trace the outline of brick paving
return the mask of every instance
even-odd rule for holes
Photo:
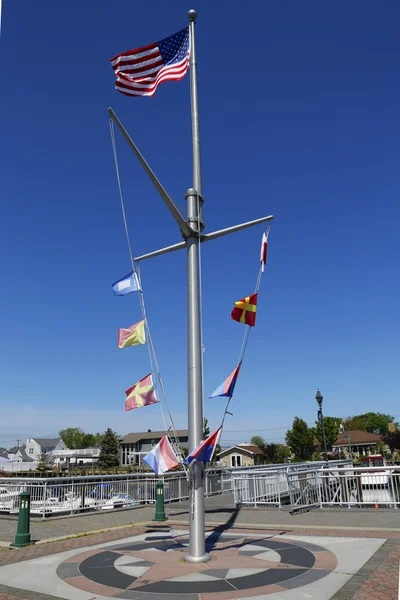
[[[250,533],[260,532],[260,528],[269,533],[288,533],[298,535],[383,538],[387,540],[369,561],[362,567],[358,573],[333,596],[331,600],[398,600],[398,588],[400,549],[400,533],[397,522],[397,511],[320,511],[316,511],[291,517],[286,511],[266,510],[261,515],[259,510],[224,508],[220,499],[213,510],[209,508],[206,517],[209,530],[213,529],[217,523],[236,523],[229,530]],[[24,561],[65,551],[117,540],[140,534],[155,528],[157,524],[144,526],[143,522],[154,517],[154,506],[115,513],[103,513],[73,517],[69,519],[60,519],[34,524],[40,534],[41,539],[63,535],[73,535],[79,532],[112,527],[121,527],[110,531],[17,549],[0,548],[0,565]],[[21,590],[0,585],[0,600],[64,600],[57,597]],[[182,504],[174,504],[167,508],[170,518],[168,525],[186,526],[188,517],[186,507]],[[3,535],[5,530],[15,532],[16,522],[9,520],[4,528],[4,520],[0,518],[0,539],[4,539]],[[278,523],[286,524],[279,528]]]

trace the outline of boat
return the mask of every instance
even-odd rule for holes
[[[12,488],[2,486],[0,489],[0,512],[11,512],[14,508],[18,506],[19,500],[19,496],[23,488],[10,487]]]
[[[390,477],[390,470],[386,470],[381,467],[386,467],[386,460],[381,454],[367,456],[362,458],[361,463],[361,468],[366,467],[371,469],[365,472],[361,472],[361,484],[362,488],[380,487],[379,488],[388,486]],[[370,467],[377,468],[373,471]]]

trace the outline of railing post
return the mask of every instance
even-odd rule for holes
[[[393,499],[393,508],[395,509],[399,508],[397,506],[397,500],[395,492],[394,481],[394,473],[392,469],[390,472],[389,479],[390,477],[390,483],[391,491]]]
[[[74,481],[72,481],[71,489],[70,500],[70,513],[72,516],[73,512],[74,494]]]
[[[321,473],[320,477],[321,479],[321,485],[318,484],[318,473],[317,469],[315,472],[316,480],[317,491],[318,495],[318,500],[320,508],[322,508],[322,500],[321,487],[322,489],[325,485],[325,480],[322,468],[320,471]]]
[[[43,487],[42,486],[43,496],[43,508],[42,515],[43,519],[45,518],[46,514],[46,506],[47,488],[47,480],[46,480]]]

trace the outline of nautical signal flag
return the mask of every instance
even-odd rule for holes
[[[140,286],[136,272],[132,271],[111,285],[115,295],[125,295],[132,292],[140,291]]]
[[[117,78],[115,87],[120,93],[130,96],[153,96],[157,89],[158,85],[166,81],[183,79],[189,67],[190,49],[190,38],[189,27],[186,28],[158,42],[119,54],[111,59],[111,64]]]
[[[145,324],[145,320],[142,320],[128,328],[124,329],[123,328],[119,329],[118,334],[118,348],[124,348],[130,346],[142,345],[146,343]]]
[[[220,397],[232,397],[238,376],[241,365],[241,362],[236,368],[230,375],[213,393],[209,398]]]
[[[261,266],[261,270],[263,273],[265,268],[267,257],[267,248],[268,236],[268,232],[264,232],[262,238],[261,248],[260,257]]]
[[[162,474],[176,467],[180,464],[174,452],[167,435],[165,435],[155,447],[146,455],[141,459],[153,470],[156,475]]]
[[[218,443],[222,428],[220,426],[213,434],[209,436],[206,440],[202,441],[200,445],[188,455],[184,462],[185,465],[189,465],[194,460],[205,462],[210,462],[214,453],[215,448]]]
[[[250,326],[255,326],[256,316],[257,299],[258,295],[257,293],[250,296],[240,300],[234,303],[236,307],[232,310],[231,317],[232,319],[241,323],[244,323]]]
[[[158,402],[153,382],[152,374],[149,374],[125,392],[126,394],[125,407],[126,411],[157,403]]]

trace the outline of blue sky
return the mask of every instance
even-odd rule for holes
[[[399,154],[400,46],[398,38],[399,3],[388,0],[384,8],[375,2],[301,3],[294,0],[253,4],[232,1],[206,2],[141,3],[120,0],[117,11],[104,1],[70,2],[3,0],[0,64],[1,73],[0,216],[1,335],[0,340],[0,445],[11,446],[17,437],[52,435],[65,426],[80,426],[91,432],[111,426],[120,433],[161,428],[158,406],[124,413],[124,391],[149,372],[146,348],[116,349],[117,330],[140,319],[137,296],[115,298],[110,284],[130,269],[109,136],[107,106],[113,107],[171,194],[184,208],[184,193],[191,184],[191,146],[189,78],[161,85],[154,98],[127,98],[115,92],[110,56],[163,38],[186,26],[188,8],[198,9],[197,35],[205,223],[207,232],[273,213],[268,260],[259,299],[258,314],[224,434],[224,443],[245,441],[258,432],[271,441],[280,441],[296,414],[311,423],[316,417],[315,388],[323,392],[325,413],[339,417],[374,409],[400,416],[398,405],[399,323]],[[229,320],[233,302],[252,292],[257,274],[262,226],[204,245],[202,251],[204,288],[205,392],[207,397],[235,367],[244,327]],[[186,427],[186,256],[182,251],[142,263],[142,274],[149,320],[169,400],[178,427]],[[120,135],[117,142],[132,244],[136,255],[179,241],[178,229]],[[214,428],[222,416],[223,400],[205,400],[205,413]]]

